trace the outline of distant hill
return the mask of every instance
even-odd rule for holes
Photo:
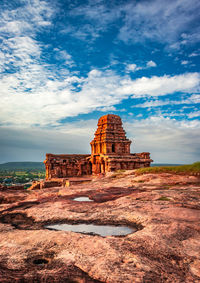
[[[151,167],[155,167],[168,166],[180,166],[185,164],[175,164],[161,163],[153,163],[152,162]]]
[[[9,162],[1,164],[0,165],[0,170],[5,170],[5,169],[9,170],[26,169],[38,169],[42,170],[45,169],[44,163],[42,162]]]
[[[27,169],[25,170],[31,169],[44,170],[45,168],[45,166],[43,162],[8,162],[6,163],[0,164],[0,170],[20,170]],[[151,167],[159,166],[157,167],[164,166],[175,166],[184,165],[182,164],[170,164],[162,163],[164,164],[158,163],[154,163],[150,165],[152,166]]]

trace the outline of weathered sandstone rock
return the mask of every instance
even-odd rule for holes
[[[48,188],[32,191],[13,191],[13,197],[12,201],[1,203],[0,209],[0,282],[107,282],[111,283],[122,282],[184,282],[188,283],[200,281],[200,201],[200,181],[199,177],[180,176],[171,174],[166,177],[162,174],[151,174],[135,177],[131,171],[125,171],[118,174],[114,173],[100,178],[94,177],[91,183],[75,184],[70,187],[58,187]],[[71,232],[47,230],[44,225],[58,222],[65,223],[123,224],[132,227],[137,227],[138,231],[123,237],[90,235]],[[75,202],[74,197],[86,196],[95,201],[92,202]],[[5,201],[10,191],[2,191]],[[19,192],[22,199],[18,199]]]

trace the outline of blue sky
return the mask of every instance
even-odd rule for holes
[[[190,0],[115,1],[104,1],[98,0],[88,1],[52,0],[2,0],[0,4],[0,156],[0,162],[15,161],[39,161],[44,160],[46,152],[59,153],[90,153],[89,143],[93,138],[98,118],[108,113],[113,113],[121,116],[128,137],[132,140],[132,152],[150,151],[155,162],[174,163],[190,163],[200,159],[200,94],[199,89],[200,35],[199,29],[200,15],[200,1]]]

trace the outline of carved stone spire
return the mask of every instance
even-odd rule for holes
[[[98,127],[95,133],[95,137],[93,141],[91,143],[90,142],[91,146],[92,155],[106,154],[119,155],[130,154],[130,146],[131,142],[130,140],[126,138],[126,135],[124,130],[122,126],[122,122],[120,117],[116,115],[110,114],[107,115],[103,116],[99,119],[98,123]]]

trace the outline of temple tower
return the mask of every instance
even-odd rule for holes
[[[98,122],[98,127],[95,133],[95,137],[91,143],[91,156],[90,160],[92,165],[92,173],[95,174],[109,172],[121,169],[133,169],[135,166],[137,160],[132,155],[130,152],[130,147],[131,141],[127,138],[124,130],[122,126],[122,122],[120,117],[116,115],[110,114],[101,117]]]
[[[98,123],[98,127],[95,133],[95,137],[93,141],[89,144],[91,144],[91,151],[92,155],[98,155],[103,154],[108,155],[106,154],[113,155],[123,155],[130,154],[130,146],[131,142],[130,140],[126,138],[125,132],[122,126],[122,122],[120,117],[116,115],[110,114],[103,116],[99,119]]]

